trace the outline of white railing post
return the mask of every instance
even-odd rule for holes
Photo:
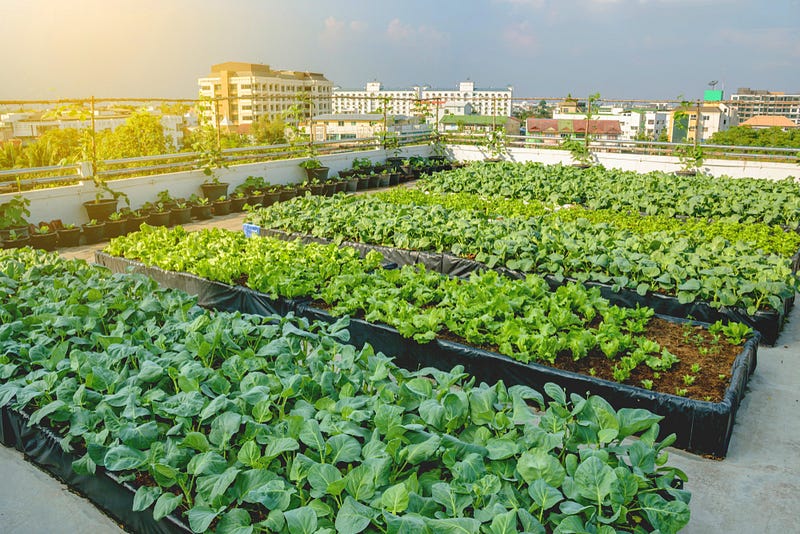
[[[89,161],[84,161],[79,163],[78,172],[81,178],[90,178],[94,175],[92,163]]]

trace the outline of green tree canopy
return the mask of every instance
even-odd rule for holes
[[[785,148],[800,148],[800,128],[796,128],[785,131],[778,127],[759,129],[752,128],[748,126],[737,126],[724,131],[714,133],[708,142],[712,144],[747,146],[780,147]]]

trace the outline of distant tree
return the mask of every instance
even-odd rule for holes
[[[535,118],[552,118],[552,109],[550,108],[545,100],[540,100],[535,110]]]
[[[285,143],[285,132],[287,125],[285,121],[281,118],[270,119],[268,115],[262,115],[252,123],[251,130],[251,135],[256,143],[260,145],[265,145]]]
[[[792,129],[785,131],[778,127],[761,129],[757,129],[746,126],[737,126],[724,131],[714,133],[708,142],[712,144],[747,146],[756,146],[790,148],[800,148],[800,128]]]
[[[164,134],[164,130],[159,117],[144,111],[137,111],[126,120],[125,124],[112,131],[106,131],[98,132],[96,141],[97,145],[97,159],[114,159],[152,155],[165,154],[173,151],[171,139]]]

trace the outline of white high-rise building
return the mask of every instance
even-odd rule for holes
[[[745,88],[739,88],[731,97],[730,107],[736,109],[739,121],[743,122],[755,116],[784,116],[800,126],[800,93],[788,94],[781,92],[774,92],[765,90]]]
[[[366,84],[365,90],[333,89],[333,113],[372,113],[386,108],[389,113],[411,115],[426,112],[432,119],[438,109],[440,117],[446,111],[453,114],[460,115],[473,113],[483,115],[511,116],[512,102],[513,87],[501,89],[476,89],[473,81],[460,82],[458,89],[438,89],[425,86],[414,86],[408,89],[384,89],[377,80]]]

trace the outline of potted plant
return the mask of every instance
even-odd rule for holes
[[[157,200],[162,204],[168,209],[171,210],[176,203],[176,199],[171,196],[168,190],[161,190],[157,195]]]
[[[320,195],[324,194],[325,189],[325,185],[317,178],[307,180],[307,185],[312,195]]]
[[[231,210],[231,200],[227,196],[223,195],[216,199],[213,203],[213,213],[217,216],[230,214]]]
[[[192,207],[192,216],[199,220],[206,220],[212,218],[212,207],[207,197],[199,197],[193,194],[190,200]]]
[[[99,221],[106,221],[111,213],[116,212],[119,199],[123,199],[127,205],[130,205],[128,196],[124,193],[113,190],[108,185],[106,180],[94,174],[92,178],[95,188],[95,200],[91,201],[87,201],[83,203],[90,220],[95,219]]]
[[[154,226],[168,226],[170,222],[171,216],[170,210],[161,202],[157,202],[152,205],[147,221],[147,224]]]
[[[593,162],[593,155],[589,149],[587,143],[574,138],[570,138],[561,143],[561,148],[569,151],[573,161],[573,166],[579,168],[590,168]]]
[[[282,194],[280,186],[272,186],[268,187],[264,194],[262,205],[266,207],[270,206],[276,202],[280,201]]]
[[[384,169],[384,171],[378,174],[377,177],[378,175],[377,187],[388,187],[390,182],[390,175],[388,171]]]
[[[0,239],[9,240],[10,232],[14,231],[16,236],[27,236],[28,232],[28,223],[25,217],[30,216],[30,212],[28,208],[30,204],[30,200],[22,195],[16,195],[6,202],[0,204]]]
[[[81,229],[74,224],[70,223],[62,226],[64,227],[58,229],[58,245],[61,247],[74,247],[79,245],[81,234]]]
[[[352,168],[356,176],[361,176],[370,174],[373,166],[372,162],[369,158],[363,157],[365,158],[354,158],[352,162]]]
[[[198,131],[197,140],[192,146],[193,150],[199,154],[196,162],[197,168],[201,169],[204,175],[209,177],[200,187],[204,197],[210,200],[223,195],[227,195],[228,183],[220,181],[216,173],[220,168],[227,168],[221,149],[218,144],[217,133],[215,129],[210,125],[205,124]]]
[[[83,233],[85,240],[87,244],[93,244],[102,241],[104,237],[104,232],[105,222],[94,219],[90,219],[89,222],[82,225]]]
[[[290,200],[297,195],[297,191],[295,185],[287,184],[280,189],[279,200],[283,202]]]
[[[685,176],[694,176],[702,166],[704,161],[704,153],[702,148],[696,145],[690,144],[678,146],[674,152],[677,156],[681,165],[681,169],[674,174]]]
[[[488,162],[498,162],[503,160],[508,153],[506,133],[502,127],[498,127],[487,133],[484,145],[488,152],[490,157],[484,160]],[[433,156],[430,159],[434,161]]]
[[[328,177],[329,167],[323,165],[320,160],[313,156],[301,162],[299,166],[305,170],[308,181],[315,179],[321,181],[325,181]]]
[[[242,190],[235,190],[231,198],[231,211],[237,213],[242,212],[245,205],[248,201],[248,197],[246,193]]]
[[[386,131],[381,133],[381,138],[384,150],[391,153],[393,155],[387,158],[387,166],[391,169],[397,169],[403,163],[403,158],[398,155],[401,153],[399,135],[395,132]]]
[[[42,249],[48,251],[53,251],[56,249],[58,242],[58,234],[56,230],[47,224],[41,223],[34,227],[30,234],[30,243],[32,247]]]
[[[6,233],[4,238],[2,242],[4,249],[20,248],[29,245],[30,239],[26,229],[25,233],[19,234],[17,230],[11,229]]]
[[[148,216],[141,210],[134,210],[129,213],[126,223],[126,233],[129,233],[139,231],[142,224],[146,223]]]
[[[173,225],[178,225],[190,223],[192,214],[192,207],[183,200],[182,199],[178,199],[171,211],[171,218],[170,223]]]
[[[115,211],[114,213],[110,214],[107,221],[106,221],[104,233],[105,237],[110,238],[117,237],[125,234],[127,225],[126,215],[121,211]]]
[[[346,191],[350,192],[354,192],[358,190],[359,178],[351,173],[351,174],[344,176],[343,177],[340,172],[340,176],[346,184]]]

